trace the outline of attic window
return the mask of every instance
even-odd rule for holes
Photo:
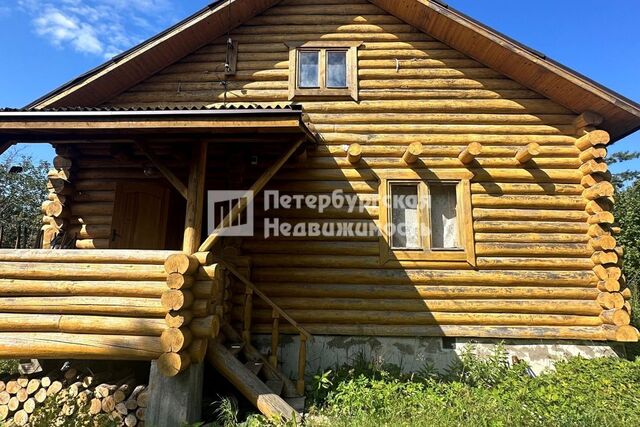
[[[357,73],[357,49],[361,42],[335,42],[321,42],[293,43],[289,44],[290,54],[289,98],[304,97],[325,97],[350,98],[357,100],[358,92]]]

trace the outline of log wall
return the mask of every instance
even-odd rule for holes
[[[299,99],[323,142],[302,161],[292,162],[274,178],[271,188],[295,194],[330,194],[336,188],[365,200],[377,200],[379,172],[391,170],[469,170],[475,174],[471,184],[476,264],[396,262],[380,267],[378,238],[263,241],[259,238],[245,239],[242,250],[252,258],[252,279],[271,297],[313,333],[356,334],[475,336],[542,338],[637,340],[637,332],[629,326],[627,297],[619,268],[619,255],[609,227],[612,223],[609,178],[602,160],[605,141],[587,136],[595,130],[589,121],[407,25],[364,0],[335,1],[286,0],[230,33],[239,43],[237,74],[224,77],[226,38],[218,39],[112,100],[111,106],[205,106],[227,100],[236,104],[278,105],[288,102],[289,54],[284,42],[325,40],[364,41],[358,52],[359,102],[325,99]],[[320,214],[312,209],[271,213],[292,221],[377,223],[379,210],[375,204],[354,215],[339,209]],[[256,331],[271,331],[270,311],[256,302],[253,324]],[[418,161],[409,166],[402,160],[409,144],[417,142],[424,146]],[[359,160],[348,157],[348,147],[357,142],[361,147]],[[481,153],[459,156],[472,143],[481,143]],[[243,298],[238,294],[234,314],[240,322]]]

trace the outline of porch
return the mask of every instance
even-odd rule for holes
[[[243,214],[245,208],[289,159],[302,153],[315,138],[302,119],[301,109],[230,109],[174,111],[104,111],[0,112],[0,135],[7,143],[46,140],[55,143],[58,153],[49,180],[50,199],[43,204],[46,243],[52,242],[52,237],[67,234],[74,249],[0,250],[0,358],[153,360],[153,370],[168,379],[191,369],[200,370],[205,357],[266,414],[290,416],[289,408],[277,395],[301,397],[304,389],[305,344],[311,335],[251,282],[250,263],[236,252],[233,244],[222,244],[221,229]],[[233,149],[242,145],[271,151],[253,172],[232,182],[206,181],[212,169],[210,147]],[[299,379],[295,384],[277,369],[280,322],[296,329],[301,337]],[[211,234],[204,231],[205,189],[244,191]],[[273,311],[272,352],[262,355],[251,344],[253,299],[260,299]],[[243,298],[243,321],[232,325],[230,321],[233,296]],[[155,172],[151,186],[145,165],[139,165],[130,152],[142,153]],[[89,155],[102,146],[117,147],[106,154],[114,159],[105,162]],[[142,173],[128,176],[121,167],[135,163]],[[182,156],[186,167],[170,160]],[[231,162],[213,155],[217,162]],[[167,207],[167,199],[178,201]],[[87,164],[96,168],[90,173]]]

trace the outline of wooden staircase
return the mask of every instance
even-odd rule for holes
[[[261,412],[269,418],[277,418],[301,420],[301,413],[305,408],[304,381],[306,362],[306,341],[313,338],[308,332],[265,295],[247,278],[231,264],[221,261],[226,269],[245,285],[245,310],[249,311],[245,317],[241,332],[227,322],[222,325],[219,336],[210,342],[207,357],[210,363],[246,397]],[[298,377],[295,383],[278,368],[279,326],[281,317],[291,324],[300,334],[300,346],[298,370]],[[273,323],[270,354],[263,354],[251,344],[251,319],[252,299],[255,295],[268,304],[273,309]]]

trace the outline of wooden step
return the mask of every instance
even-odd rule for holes
[[[284,400],[293,408],[294,408],[297,412],[302,413],[304,412],[306,399],[304,396],[300,396],[302,397],[293,397],[285,398]]]
[[[297,426],[301,421],[302,417],[298,412],[279,396],[273,393],[271,389],[255,375],[223,346],[215,341],[210,341],[207,356],[210,363],[226,378],[250,401],[254,403],[258,409],[268,418],[281,416],[286,420],[290,420],[295,419]]]
[[[258,375],[259,373],[262,369],[264,365],[260,362],[256,362],[250,361],[246,363],[245,362],[245,367],[250,370],[253,374]]]
[[[276,379],[272,380],[268,380],[264,382],[275,394],[280,395],[282,394],[284,387],[284,382],[280,380],[274,380]]]
[[[232,354],[235,355],[239,354],[242,350],[244,347],[244,343],[242,342],[238,342],[240,343],[232,343],[228,345],[227,346],[227,347]]]

